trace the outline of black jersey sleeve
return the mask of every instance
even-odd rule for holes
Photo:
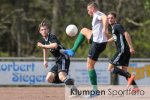
[[[64,48],[61,44],[60,42],[54,34],[50,34],[49,41],[52,43],[57,43],[58,45],[58,49],[60,49]]]
[[[122,34],[126,31],[125,30],[122,25],[118,24],[116,26],[115,24],[115,29],[118,34]]]
[[[57,38],[54,34],[50,34],[49,36],[49,40],[51,43],[55,43],[60,44],[60,43]]]

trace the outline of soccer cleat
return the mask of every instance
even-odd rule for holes
[[[66,51],[65,49],[63,53],[72,57],[75,55],[74,51],[70,50],[72,49],[67,49]]]
[[[139,87],[135,87],[137,88],[133,88],[131,91],[131,94],[134,94],[139,92],[140,91]]]
[[[130,76],[132,77],[128,78],[127,82],[128,81],[127,87],[129,87],[133,81],[135,77],[136,76],[132,75]]]
[[[66,49],[60,49],[60,53],[71,56],[72,58],[75,54],[74,51],[73,51],[70,49],[64,50]]]

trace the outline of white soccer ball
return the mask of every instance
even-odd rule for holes
[[[78,32],[78,29],[76,25],[72,24],[71,24],[67,26],[66,29],[66,34],[71,37],[76,36]]]

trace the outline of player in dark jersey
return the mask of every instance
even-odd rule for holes
[[[61,49],[65,49],[64,48],[60,43],[54,34],[49,33],[48,23],[47,25],[47,23],[43,21],[39,26],[39,31],[42,36],[42,40],[37,43],[37,46],[43,48],[44,64],[45,67],[48,67],[47,57],[48,55],[48,49],[54,57],[56,62],[56,63],[51,69],[48,73],[46,79],[49,83],[59,83],[63,82],[67,85],[74,85],[74,83],[73,79],[72,79],[68,77],[67,77],[69,69],[70,61],[69,56],[62,54],[60,52]]]
[[[128,83],[128,87],[132,84],[134,88],[132,89],[135,90],[139,90],[139,89],[134,80],[134,75],[133,75],[128,72],[127,71],[128,66],[130,57],[133,53],[134,55],[134,49],[132,45],[131,39],[129,34],[126,32],[121,24],[116,23],[117,18],[115,17],[117,17],[115,12],[112,12],[108,13],[108,22],[111,27],[112,31],[112,37],[107,41],[110,42],[115,41],[116,46],[117,50],[115,54],[111,60],[109,66],[108,65],[108,70],[116,74],[119,74],[123,76],[127,79]],[[121,66],[121,69],[117,67],[115,66]]]

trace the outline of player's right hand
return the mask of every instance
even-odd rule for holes
[[[48,67],[48,62],[46,61],[44,61],[44,67],[48,68],[46,67]]]
[[[42,43],[40,41],[39,43],[38,41],[37,46],[42,47]]]
[[[135,51],[133,47],[129,49],[131,50],[130,51],[130,52],[132,56],[135,52]]]

